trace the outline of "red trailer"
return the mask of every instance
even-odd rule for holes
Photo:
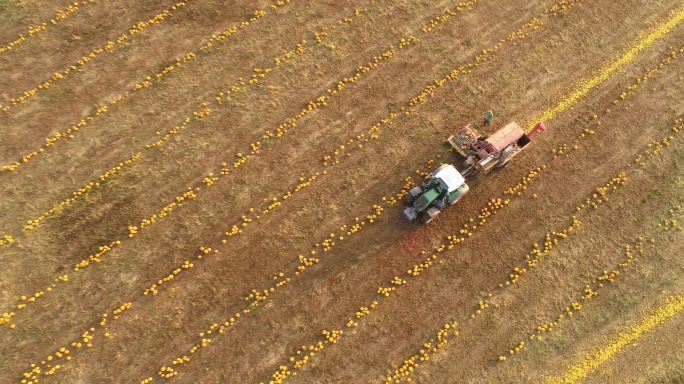
[[[542,123],[538,123],[528,134],[515,122],[511,122],[490,136],[482,136],[472,124],[462,125],[457,132],[447,140],[459,154],[466,158],[461,174],[465,177],[482,173],[488,173],[495,167],[505,167],[513,157],[529,146],[532,141],[532,136],[538,131],[545,131],[546,127]]]

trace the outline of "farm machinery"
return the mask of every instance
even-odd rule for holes
[[[462,174],[452,165],[448,164],[444,164],[437,168],[433,174],[420,186],[412,188],[404,197],[404,203],[408,206],[404,211],[405,218],[411,221],[417,218],[425,224],[433,220],[446,207],[455,203],[467,193],[469,189]]]
[[[532,136],[538,131],[545,131],[546,127],[542,123],[538,123],[528,134],[515,122],[511,122],[490,136],[482,136],[472,124],[464,125],[460,127],[456,134],[446,140],[459,154],[465,158],[464,168],[460,173],[465,177],[489,173],[494,167],[506,167],[513,158],[532,143]]]
[[[460,155],[464,158],[462,170],[458,171],[453,165],[445,164],[436,169],[422,185],[412,188],[404,197],[404,202],[407,207],[403,212],[406,219],[411,221],[417,218],[425,224],[431,221],[446,207],[455,203],[467,193],[470,187],[464,181],[468,178],[488,173],[493,169],[507,166],[512,158],[528,147],[532,142],[532,136],[537,132],[547,130],[543,123],[539,123],[527,134],[516,122],[511,122],[489,136],[484,135],[478,131],[474,124],[466,124],[461,126],[456,133],[447,139],[447,143]],[[489,123],[493,115],[489,111],[485,118],[485,124]]]

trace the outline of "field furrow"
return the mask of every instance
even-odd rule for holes
[[[684,148],[679,134],[684,128],[684,75],[679,66],[684,47],[684,6],[678,0],[550,0],[542,2],[421,0],[297,1],[283,0],[132,3],[121,0],[62,3],[0,0],[0,251],[0,382],[55,382],[320,383],[417,382],[676,382],[684,371],[678,299],[684,287],[680,254]],[[458,139],[480,141],[455,148],[445,140],[470,121],[478,133]],[[453,172],[438,182],[434,172]]]
[[[26,28],[26,35],[23,33],[19,33],[17,37],[11,41],[3,43],[0,43],[0,54],[9,52],[28,38],[34,37],[43,32],[50,27],[47,20],[46,21],[40,22],[35,26],[32,25]],[[56,25],[61,21],[67,18],[74,13],[78,11],[80,6],[86,6],[96,1],[94,0],[84,0],[81,2],[73,2],[59,9],[53,17],[48,21],[52,25]]]
[[[145,75],[128,90],[116,95],[108,101],[97,106],[94,111],[73,124],[69,124],[68,128],[44,139],[44,143],[37,149],[19,156],[20,160],[0,167],[0,171],[14,171],[23,164],[54,146],[55,143],[73,138],[75,134],[86,127],[90,128],[98,117],[108,112],[110,107],[123,102],[138,91],[145,89],[159,82],[168,74],[190,61],[195,60],[199,52],[208,53],[214,45],[219,43],[223,44],[229,38],[239,31],[244,29],[266,15],[267,11],[256,9],[250,18],[225,30],[220,34],[212,36],[202,43],[201,47],[165,64],[157,73]],[[137,23],[125,36],[130,36],[142,30],[147,23]],[[63,75],[57,74],[53,75],[54,80],[63,79],[70,69],[75,69],[72,65]],[[108,48],[95,50],[96,54],[100,54],[106,51],[111,53],[115,45],[113,45]],[[157,15],[152,20],[157,20],[153,23],[159,23],[166,17],[166,13],[162,13],[163,17]],[[122,44],[127,38],[118,37],[117,43]],[[183,3],[179,3],[172,7],[177,10],[179,4],[186,5]],[[84,61],[78,61],[79,66],[85,65]],[[50,84],[44,83],[43,88],[47,89]],[[277,9],[277,5],[272,5],[273,10]],[[91,54],[90,59],[97,57]],[[7,106],[4,110],[9,110]]]

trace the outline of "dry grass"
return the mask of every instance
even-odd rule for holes
[[[681,199],[684,150],[679,136],[654,162],[630,176],[630,183],[599,211],[587,214],[583,227],[521,282],[497,296],[501,309],[470,322],[469,315],[477,301],[507,274],[550,228],[567,227],[568,215],[593,188],[609,179],[654,139],[661,138],[684,111],[679,97],[684,89],[678,56],[617,107],[610,104],[623,89],[683,42],[684,30],[676,29],[548,124],[550,129],[510,167],[472,183],[470,194],[424,229],[405,223],[397,206],[386,206],[381,218],[320,256],[320,263],[295,276],[298,258],[338,228],[370,213],[373,205],[401,190],[405,179],[437,156],[457,162],[440,144],[458,123],[479,119],[482,110],[495,109],[498,124],[511,120],[522,122],[547,107],[605,62],[620,55],[626,45],[677,7],[677,1],[583,1],[561,16],[540,16],[554,1],[525,4],[480,0],[427,34],[420,28],[455,4],[447,1],[293,1],[272,12],[267,0],[248,3],[192,0],[167,21],[138,35],[126,45],[0,117],[0,160],[5,164],[42,144],[43,138],[73,124],[99,105],[203,43],[207,38],[249,18],[254,9],[266,9],[269,14],[117,106],[86,129],[12,172],[0,172],[0,235],[11,234],[16,241],[0,248],[0,313],[12,310],[21,296],[45,290],[59,274],[70,276],[0,327],[0,381],[20,381],[22,372],[80,338],[85,329],[96,328],[91,348],[72,349],[73,359],[39,382],[137,382],[151,376],[178,356],[189,355],[191,362],[175,367],[180,382],[262,382],[300,346],[318,342],[321,330],[345,329],[344,337],[314,357],[291,382],[379,382],[450,319],[458,319],[460,334],[414,375],[417,382],[530,382],[561,371],[578,351],[586,350],[649,305],[682,287],[677,241],[662,245],[566,323],[554,335],[500,364],[495,358],[565,306],[598,271],[621,260],[621,245],[652,227],[664,208]],[[73,61],[171,3],[97,2],[0,57],[0,97],[4,101]],[[415,253],[442,243],[444,237],[534,167],[550,164],[523,196],[515,200],[438,268],[429,270],[375,308],[358,328],[344,328],[353,312],[379,298],[376,290],[423,258]],[[664,357],[667,346],[679,351],[681,319],[675,318],[588,378],[597,382],[676,381],[683,369],[681,354]],[[322,166],[322,156],[402,106],[431,82],[493,45],[533,17],[542,17],[545,25],[438,90],[410,115],[382,128],[380,136],[333,167]],[[195,120],[160,148],[144,149],[157,135],[179,125],[202,103],[259,68],[272,67],[275,59],[304,39],[308,40],[304,51],[276,68],[259,83],[225,98],[208,117]],[[392,43],[398,53],[304,118],[283,138],[260,139],[265,130],[273,130],[388,48]],[[0,43],[37,21],[49,17],[63,4],[0,0]],[[20,232],[22,226],[107,170],[141,150],[145,156],[32,231]],[[325,170],[327,174],[248,226],[242,235],[228,238],[222,234],[252,209],[263,210],[265,200],[292,191],[300,179]],[[571,156],[551,161],[550,149],[572,141],[597,112],[604,125]],[[201,191],[131,239],[127,227],[153,215],[189,188],[198,187]],[[253,289],[268,289],[280,271],[293,279],[256,308],[243,299]],[[213,323],[219,324],[250,307],[222,336],[212,333],[210,345],[193,354],[187,353]],[[89,267],[74,273],[74,265],[116,239],[122,243]],[[196,265],[161,285],[157,297],[141,294],[188,259]],[[262,140],[262,150],[237,170],[231,167],[237,152],[247,153],[255,140]],[[230,172],[209,188],[201,180],[226,161]],[[398,40],[411,34],[420,42],[399,51]],[[134,305],[114,321],[112,310],[128,301]],[[218,254],[196,259],[200,246],[219,250]],[[320,45],[313,33],[334,25]],[[99,325],[104,312],[110,316],[104,327]],[[346,16],[354,20],[342,26],[337,22]],[[354,8],[368,8],[355,16]]]

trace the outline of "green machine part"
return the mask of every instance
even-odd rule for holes
[[[422,194],[416,201],[414,205],[416,212],[423,212],[438,198],[440,194],[437,190],[437,188],[433,188]]]
[[[487,123],[491,123],[491,122],[494,118],[494,116],[493,111],[490,110],[485,113],[484,118]]]
[[[447,201],[449,204],[453,204],[459,200],[462,197],[469,191],[469,189],[468,185],[464,183],[464,184],[460,186],[460,187],[453,191],[448,195]]]

